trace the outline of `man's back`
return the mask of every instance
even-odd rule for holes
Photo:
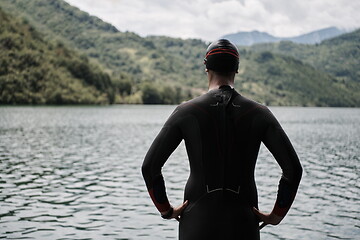
[[[190,175],[185,190],[184,199],[188,200],[189,204],[181,215],[179,234],[180,239],[259,239],[258,220],[252,210],[253,206],[257,208],[257,194],[254,176],[254,170],[260,145],[262,141],[266,144],[273,153],[282,168],[287,179],[296,178],[294,169],[298,163],[297,157],[281,127],[267,108],[240,95],[234,90],[228,86],[222,86],[203,95],[180,105],[169,118],[146,156],[144,163],[157,161],[160,168],[174,149],[184,139],[190,163]],[[273,144],[268,140],[271,138],[277,144]]]

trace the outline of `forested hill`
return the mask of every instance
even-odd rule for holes
[[[328,73],[339,79],[347,81],[352,81],[360,83],[360,29],[331,39],[326,40],[319,44],[311,45],[295,44],[291,42],[285,41],[277,43],[261,44],[255,45],[250,48],[253,51],[261,52],[264,51],[270,51],[274,53],[278,53],[294,57],[315,67],[315,68]]]
[[[312,45],[295,44],[291,42],[284,42],[269,44],[261,44],[252,46],[250,49],[257,52],[269,51],[278,54],[282,54],[296,58],[303,62],[311,65],[320,72],[325,72],[334,78],[340,85],[342,89],[349,89],[350,91],[346,97],[353,99],[356,106],[359,106],[360,92],[360,28],[359,30],[330,39],[324,41],[320,44]]]
[[[185,40],[166,37],[151,37],[143,38],[131,32],[120,32],[112,26],[60,0],[34,0],[30,1],[16,0],[1,0],[0,6],[6,11],[14,15],[27,19],[29,23],[42,33],[46,39],[60,41],[65,45],[87,55],[92,63],[96,63],[109,74],[114,96],[115,102],[136,103],[176,103],[190,98],[206,89],[207,81],[204,73],[203,58],[207,44],[201,40],[191,39]],[[296,56],[291,56],[266,49],[262,50],[243,48],[241,52],[241,66],[236,81],[236,86],[242,94],[262,103],[269,105],[326,106],[360,106],[359,99],[353,89],[344,83],[343,79],[336,78],[331,72],[326,72],[310,62],[303,61]]]
[[[152,41],[130,32],[120,32],[110,25],[97,18],[79,10],[60,0],[34,0],[30,1],[14,0],[1,0],[0,6],[10,14],[24,18],[35,28],[43,33],[46,39],[60,41],[69,47],[73,48],[89,57],[109,74],[116,88],[115,97],[115,103],[160,103],[175,104],[199,94],[200,90],[194,86],[206,87],[206,80],[200,85],[198,80],[205,76],[201,67],[203,50],[207,45],[199,40],[186,40],[181,42],[185,50],[187,46],[200,53],[192,52],[193,56],[199,57],[199,63],[195,67],[191,64],[193,60],[168,54],[164,48],[157,49]],[[188,86],[184,82],[193,83]]]
[[[112,102],[114,97],[112,84],[109,75],[103,72],[95,64],[90,64],[88,58],[68,49],[61,44],[51,43],[43,39],[42,35],[31,26],[24,21],[16,19],[6,14],[0,9],[0,103],[5,104],[67,104],[71,103],[86,104],[102,104]]]

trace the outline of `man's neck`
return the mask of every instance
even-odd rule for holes
[[[231,87],[232,88],[234,88],[233,83],[229,82],[225,83],[221,83],[218,82],[214,83],[209,83],[209,90],[207,91],[215,90],[213,89],[218,89],[222,86],[227,85]]]
[[[218,89],[220,86],[227,85],[231,86],[233,89],[234,83],[234,78],[235,74],[232,76],[225,76],[219,75],[211,71],[209,71],[208,74],[208,78],[209,84],[208,86],[210,91],[214,89]]]

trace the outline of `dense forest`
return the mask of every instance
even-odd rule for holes
[[[115,27],[72,6],[61,0],[34,0],[30,1],[14,0],[1,0],[0,7],[6,12],[9,23],[17,34],[29,34],[23,29],[30,28],[41,40],[11,36],[24,42],[22,46],[32,43],[35,47],[25,47],[20,51],[6,49],[2,41],[0,47],[5,49],[2,59],[13,61],[14,54],[18,54],[22,51],[41,51],[36,53],[40,60],[38,66],[17,64],[24,69],[17,71],[15,65],[11,66],[13,73],[0,71],[0,86],[6,85],[11,79],[22,82],[22,88],[8,87],[8,91],[0,90],[3,98],[15,100],[1,100],[1,103],[149,103],[175,104],[200,94],[206,90],[207,82],[203,64],[203,58],[208,43],[195,39],[186,40],[161,36],[155,36],[143,38],[134,33],[118,31]],[[240,47],[241,61],[239,73],[236,78],[236,87],[242,94],[267,105],[326,106],[360,106],[359,86],[360,86],[358,65],[359,61],[359,35],[358,31],[312,45],[304,45],[287,42]],[[57,72],[56,78],[39,75],[32,80],[47,85],[53,85],[51,92],[58,92],[67,89],[62,85],[73,86],[68,92],[68,97],[61,97],[64,101],[45,100],[44,92],[31,88],[25,72],[49,67],[54,64],[53,69],[45,72]],[[61,61],[52,55],[58,47],[69,53],[74,59]],[[9,30],[0,31],[1,40],[9,35]],[[27,90],[21,101],[14,97]],[[33,92],[40,100],[32,100]],[[74,64],[63,63],[67,61],[78,63]],[[82,95],[89,96],[80,101]],[[95,78],[85,74],[94,74]],[[93,100],[89,100],[91,91]],[[59,58],[65,58],[60,53]],[[68,84],[55,85],[64,82]],[[14,72],[19,75],[14,77]],[[6,28],[2,23],[2,29]],[[86,88],[87,94],[83,94]]]

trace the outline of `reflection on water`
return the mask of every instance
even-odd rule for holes
[[[161,219],[147,194],[140,172],[140,167],[144,156],[153,139],[175,106],[112,106],[108,107],[0,107],[0,238],[13,239],[177,239],[177,221],[166,221]],[[356,239],[360,234],[360,198],[359,194],[360,144],[360,109],[300,108],[272,108],[294,144],[304,168],[304,173],[297,198],[288,215],[279,226],[267,226],[261,231],[262,239]],[[260,208],[265,211],[270,211],[276,196],[277,184],[281,172],[276,163],[266,149],[262,147],[256,170]],[[182,191],[188,175],[188,166],[184,146],[182,143],[165,165],[164,170],[169,197],[174,206],[182,202]]]

